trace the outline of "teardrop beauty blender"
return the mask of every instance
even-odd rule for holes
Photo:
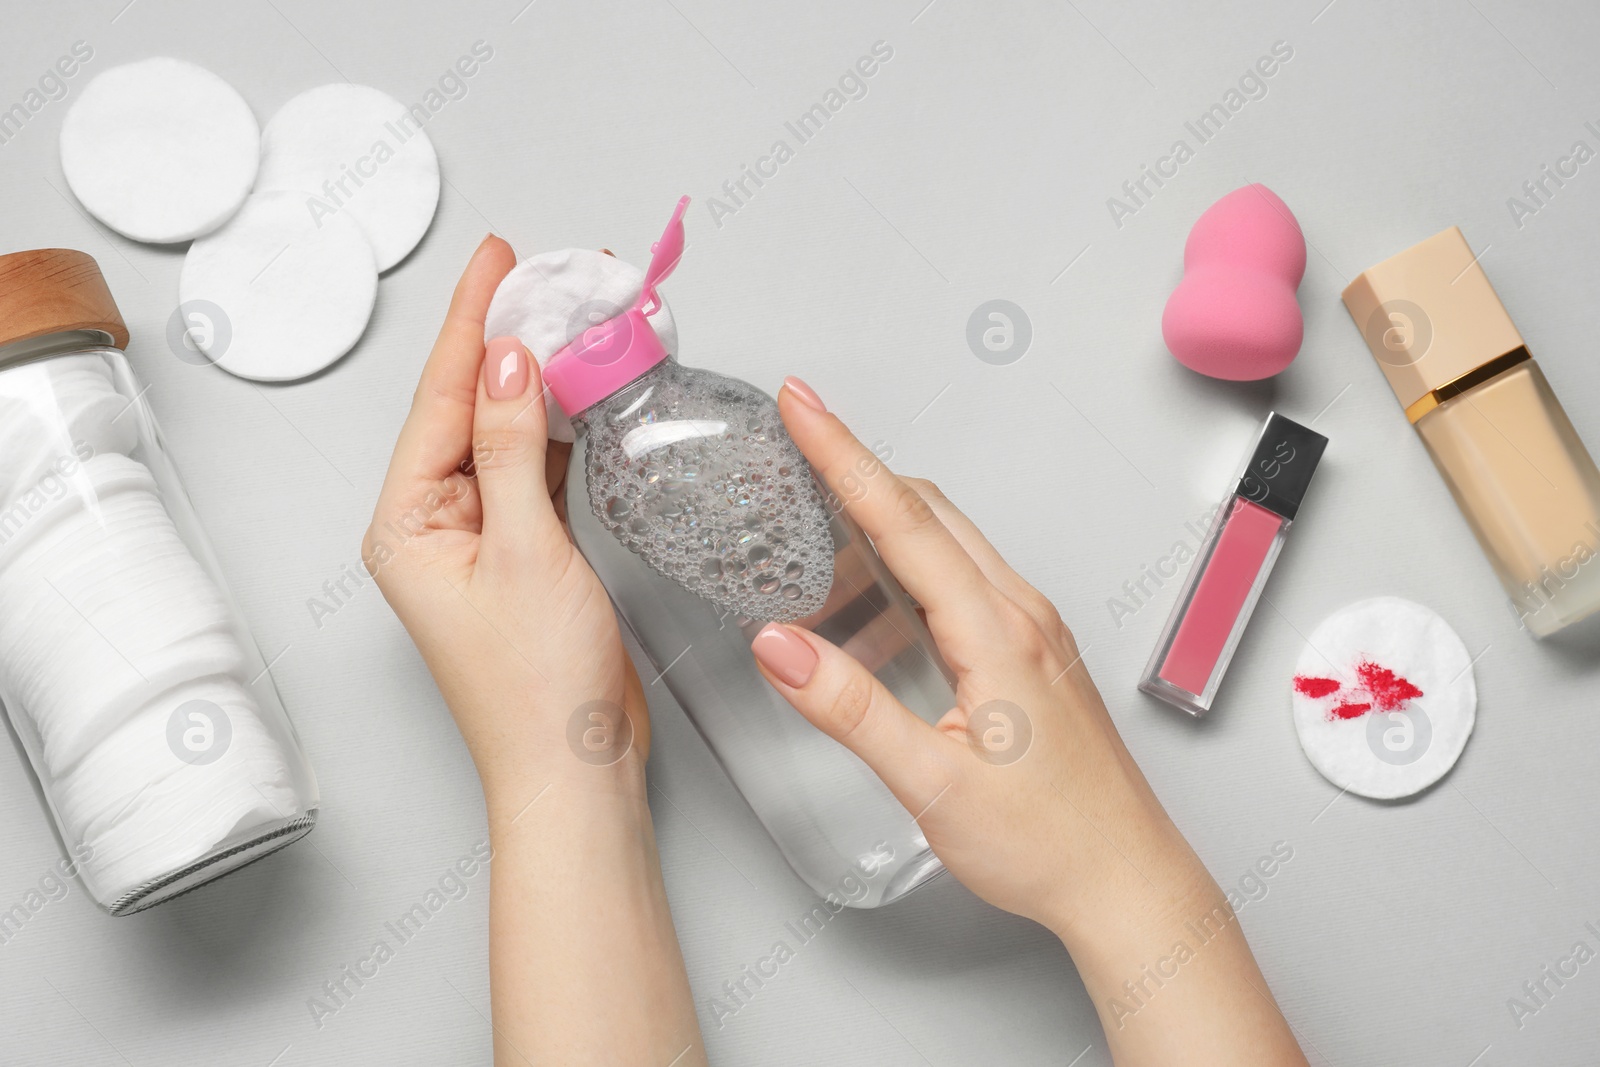
[[[1165,342],[1178,361],[1196,372],[1220,379],[1246,381],[1267,378],[1284,370],[1296,356],[1303,338],[1303,320],[1295,294],[1306,266],[1306,245],[1298,223],[1284,202],[1262,184],[1251,184],[1227,194],[1206,210],[1194,224],[1184,250],[1184,277],[1167,302],[1161,323]]]
[[[1435,783],[1451,769],[1465,747],[1475,722],[1476,690],[1471,658],[1463,642],[1440,616],[1423,606],[1397,597],[1380,597],[1347,605],[1319,624],[1299,656],[1293,681],[1293,715],[1301,746],[1315,768],[1338,787],[1378,800],[1410,796]]]

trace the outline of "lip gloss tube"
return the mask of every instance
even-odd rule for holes
[[[1326,437],[1274,412],[1269,414],[1245,460],[1228,496],[1222,502],[1138,685],[1139,689],[1197,717],[1210,709],[1226,670],[1278,556],[1327,443]]]

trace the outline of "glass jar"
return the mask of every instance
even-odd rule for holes
[[[264,662],[232,598],[123,351],[128,333],[94,260],[80,251],[50,249],[0,256],[0,699],[40,781],[64,848],[89,894],[114,916],[145,910],[304,837],[316,822],[318,797],[314,776]]]

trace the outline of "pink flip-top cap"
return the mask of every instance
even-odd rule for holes
[[[543,370],[544,380],[555,400],[569,417],[574,416],[628,384],[669,356],[648,320],[662,307],[655,287],[673,272],[684,250],[683,216],[691,198],[682,196],[660,239],[652,247],[652,255],[639,297],[627,311],[587,329],[552,357]]]

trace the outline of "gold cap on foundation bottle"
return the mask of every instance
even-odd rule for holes
[[[1451,227],[1361,273],[1343,292],[1344,302],[1412,423],[1440,403],[1528,357],[1523,340],[1458,227]]]
[[[1502,583],[1522,624],[1539,636],[1549,635],[1600,610],[1600,473],[1459,229],[1452,227],[1366,270],[1344,290],[1343,301]]]

